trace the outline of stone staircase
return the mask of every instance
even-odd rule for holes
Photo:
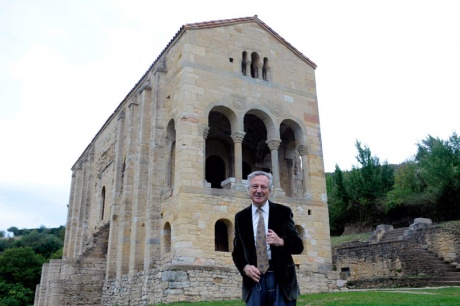
[[[455,267],[453,264],[444,260],[436,254],[424,248],[420,248],[419,251],[421,255],[431,262],[433,267],[439,272],[439,276],[435,277],[431,279],[430,283],[435,286],[460,286],[460,268]]]
[[[419,247],[417,251],[420,255],[424,257],[427,262],[430,262],[430,264],[437,272],[438,276],[434,277],[429,281],[430,285],[437,286],[460,286],[460,269],[451,263],[446,261],[434,253],[425,248]],[[381,239],[380,243],[399,241],[404,239],[404,232],[409,228],[398,228],[386,232]]]
[[[387,242],[391,242],[401,240],[403,240],[403,237],[404,231],[408,229],[409,228],[397,228],[399,229],[394,229],[386,232],[379,242],[382,243]]]

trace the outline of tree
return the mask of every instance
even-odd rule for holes
[[[34,230],[27,235],[23,236],[21,240],[18,242],[20,246],[29,247],[33,249],[35,253],[43,255],[44,258],[48,259],[52,254],[58,250],[63,247],[63,241],[55,235],[46,233],[48,231],[43,231],[39,233],[37,230]]]
[[[445,141],[439,138],[435,138],[430,135],[424,140],[417,144],[418,148],[417,154],[415,159],[419,167],[419,181],[425,186],[424,193],[432,199],[433,206],[435,207],[433,218],[439,221],[450,220],[460,218],[460,140],[457,134],[453,133],[449,140]]]
[[[326,175],[326,185],[327,189],[329,210],[330,230],[332,234],[338,234],[342,232],[344,228],[348,212],[349,197],[344,184],[344,176],[342,171],[338,165],[336,165],[334,173]]]
[[[378,219],[382,209],[380,203],[382,198],[393,188],[394,180],[394,169],[385,162],[382,164],[377,156],[373,156],[368,146],[362,147],[360,142],[357,140],[355,145],[358,151],[357,160],[360,166],[353,166],[351,171],[344,177],[344,185],[349,199],[348,214],[350,221],[367,222],[372,222]]]
[[[0,280],[0,305],[9,306],[16,306],[29,305],[33,304],[34,293],[31,289],[25,288],[20,284],[9,284],[4,282]]]
[[[37,254],[29,247],[25,248],[21,247],[19,248],[13,248],[5,250],[0,256],[0,280],[3,279],[6,283],[13,284],[18,283],[31,290],[34,291],[36,286],[40,281],[40,277],[42,266],[46,259],[41,254]]]
[[[13,226],[9,228],[8,227],[7,231],[13,233],[14,236],[20,236],[18,235],[19,229],[16,227]]]

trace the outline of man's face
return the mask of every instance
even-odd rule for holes
[[[269,180],[266,176],[262,175],[258,175],[253,178],[250,183],[249,192],[248,190],[249,195],[252,200],[253,204],[258,207],[261,207],[268,199],[270,194],[269,185]]]

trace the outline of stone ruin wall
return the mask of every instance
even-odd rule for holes
[[[173,267],[169,270],[161,271],[154,269],[124,276],[118,280],[107,281],[104,285],[103,305],[146,305],[152,303],[193,302],[219,300],[233,300],[241,298],[241,277],[236,269],[221,267],[211,268],[206,266],[201,269],[191,266]],[[339,291],[346,290],[346,281],[340,279],[339,273],[331,271],[325,272],[297,271],[297,275],[300,288],[302,294]]]
[[[401,286],[416,286],[427,285],[421,280],[397,280],[406,277],[436,275],[438,272],[431,262],[420,255],[419,249],[427,249],[450,263],[460,266],[460,236],[439,226],[438,225],[414,231],[408,239],[399,241],[369,244],[365,243],[355,246],[342,247],[335,248],[333,252],[333,264],[337,271],[344,269],[349,269],[348,281],[361,284],[360,286],[382,287]]]

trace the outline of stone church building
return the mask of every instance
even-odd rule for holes
[[[271,200],[292,207],[295,223],[306,247],[302,255],[294,255],[302,293],[333,291],[341,287],[336,273],[331,271],[332,262],[325,180],[315,79],[316,64],[255,16],[183,25],[180,29],[99,130],[73,166],[63,258],[43,265],[41,281],[36,290],[35,305],[148,305],[162,302],[239,299],[241,295],[241,277],[233,264],[231,256],[235,213],[250,204],[244,179],[253,170],[271,171],[275,179]]]

